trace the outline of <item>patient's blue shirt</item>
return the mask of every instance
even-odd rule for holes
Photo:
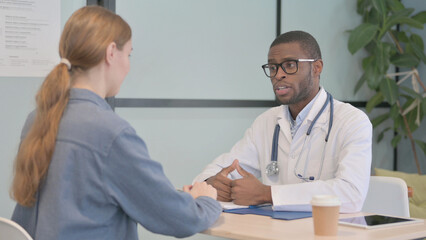
[[[221,205],[210,197],[200,197],[194,200],[190,194],[177,191],[164,174],[161,164],[150,159],[146,145],[129,124],[114,113],[105,100],[91,91],[83,89],[71,89],[69,102],[62,117],[58,133],[54,152],[47,175],[36,197],[37,201],[33,207],[23,207],[17,203],[12,219],[26,229],[33,238],[42,240],[59,239],[100,239],[104,240],[137,239],[137,222],[152,232],[180,237],[188,236],[206,229],[217,219],[221,212]],[[23,130],[21,138],[26,135],[34,119],[34,111],[28,118]]]

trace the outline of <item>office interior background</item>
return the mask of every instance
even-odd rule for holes
[[[257,116],[269,108],[266,104],[275,100],[270,81],[264,74],[260,66],[266,62],[269,47],[277,34],[277,7],[280,6],[281,15],[279,19],[280,32],[303,30],[312,34],[318,40],[323,55],[324,67],[320,83],[338,100],[349,102],[365,102],[374,94],[364,86],[356,95],[353,88],[362,73],[361,60],[365,53],[361,51],[352,56],[347,49],[349,31],[360,24],[361,16],[356,13],[356,0],[340,0],[281,0],[279,5],[277,0],[184,0],[180,1],[166,0],[115,0],[116,10],[131,26],[133,33],[133,52],[131,58],[131,69],[116,99],[136,98],[140,104],[145,99],[156,99],[163,101],[161,105],[150,104],[140,107],[128,107],[124,104],[115,104],[115,112],[133,125],[139,135],[146,141],[151,157],[162,163],[165,173],[177,188],[191,183],[193,178],[218,155],[229,150],[238,141]],[[0,110],[2,114],[0,121],[1,142],[0,147],[0,216],[10,218],[15,204],[8,193],[12,177],[13,161],[19,145],[20,133],[27,115],[35,106],[34,97],[44,78],[26,77],[0,77]],[[380,128],[375,131],[373,145],[373,167],[393,169],[394,151],[389,142],[393,135],[389,131],[381,143],[375,142]],[[398,171],[416,172],[413,156],[408,140],[402,140],[397,147]],[[61,0],[61,28],[75,10],[87,4],[85,0]],[[405,6],[414,8],[418,12],[426,9],[424,0],[402,0]],[[141,239],[168,239],[166,237],[153,234],[141,229]],[[426,171],[425,154],[419,148],[418,152],[423,174]],[[164,99],[188,100],[177,106],[164,104]],[[379,108],[368,114],[371,119],[390,109]],[[425,122],[416,133],[417,138],[425,140]],[[422,62],[418,69],[423,82],[426,75],[425,66]],[[190,239],[220,239],[211,236],[197,235]],[[412,29],[425,40],[426,30]],[[201,103],[197,100],[208,100],[193,108],[190,103]]]

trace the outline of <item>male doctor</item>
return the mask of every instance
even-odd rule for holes
[[[360,211],[367,193],[370,175],[372,142],[372,126],[366,114],[351,105],[333,99],[319,83],[323,65],[320,49],[316,40],[308,33],[301,31],[291,31],[278,36],[271,44],[268,55],[268,63],[262,66],[266,75],[271,81],[274,93],[282,105],[268,110],[256,118],[241,140],[235,144],[229,153],[222,154],[206,167],[202,173],[196,177],[194,181],[206,181],[217,189],[219,201],[231,201],[239,205],[254,205],[272,202],[275,210],[290,210],[309,211],[311,196],[319,194],[329,194],[338,196],[342,204],[340,210],[344,213]],[[342,75],[342,84],[346,81]]]

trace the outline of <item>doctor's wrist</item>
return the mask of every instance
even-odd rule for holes
[[[263,197],[265,198],[263,199],[264,203],[271,203],[272,205],[272,197],[271,190],[271,186],[269,186],[265,185],[264,190]]]

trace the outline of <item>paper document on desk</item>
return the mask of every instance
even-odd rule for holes
[[[232,202],[225,202],[219,201],[219,202],[224,210],[229,209],[234,209],[245,208],[249,208],[249,206],[245,205],[238,205]]]
[[[312,217],[312,212],[308,211],[309,212],[284,211],[275,211],[273,210],[271,205],[262,205],[258,206],[251,206],[244,208],[224,209],[223,211],[227,213],[242,214],[251,214],[258,215],[269,216],[275,219],[288,220],[293,220],[303,218]]]
[[[310,204],[289,204],[287,205],[273,205],[272,208],[275,211],[286,211],[305,212],[311,212],[312,208]],[[219,201],[219,202],[224,210],[233,209],[239,209],[248,208],[251,206],[243,205],[238,205],[232,202],[225,202]],[[264,206],[269,205],[271,204],[266,204],[262,205],[258,205],[260,206]]]
[[[312,211],[312,207],[311,204],[290,204],[286,205],[274,205],[273,208],[274,211],[292,211],[301,212],[299,211],[306,212],[310,212]]]

